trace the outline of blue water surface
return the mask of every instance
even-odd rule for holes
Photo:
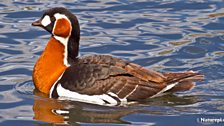
[[[155,1],[151,0],[75,0],[57,1],[47,0],[43,1],[31,0],[9,0],[0,2],[0,126],[36,126],[89,125],[126,125],[130,124],[134,125],[179,126],[189,126],[204,125],[209,126],[224,125],[224,16],[224,2],[220,0],[159,0]],[[172,95],[168,95],[152,99],[136,104],[124,107],[109,107],[87,104],[71,101],[62,101],[48,98],[42,94],[34,90],[32,79],[32,70],[34,65],[44,48],[50,36],[49,33],[39,28],[35,28],[31,27],[31,23],[42,15],[43,10],[58,6],[62,6],[67,8],[73,12],[79,19],[81,30],[80,55],[93,54],[106,54],[125,59],[151,69],[162,72],[181,72],[189,70],[193,70],[203,73],[206,77],[204,81],[198,82],[196,86],[193,90]],[[223,122],[214,121],[209,123],[202,120],[205,119],[223,119]]]

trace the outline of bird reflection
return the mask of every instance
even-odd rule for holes
[[[121,117],[123,117],[128,114],[135,113],[135,110],[127,110],[129,109],[124,107],[122,108],[114,107],[110,107],[94,105],[83,103],[71,101],[62,101],[54,99],[47,98],[44,94],[40,92],[35,90],[34,93],[37,97],[34,98],[34,102],[33,107],[34,115],[33,119],[44,122],[57,124],[61,126],[62,124],[67,125],[83,123],[110,123],[125,124],[129,124],[131,123],[122,120]],[[42,125],[47,125],[45,124],[39,124]]]
[[[85,123],[102,123],[107,124],[105,123],[116,124],[131,124],[130,122],[122,120],[122,117],[136,113],[141,113],[153,115],[158,115],[177,114],[173,112],[195,111],[189,107],[187,110],[186,107],[180,108],[182,107],[174,107],[177,106],[184,105],[188,105],[196,103],[200,101],[197,97],[178,97],[174,95],[168,95],[140,102],[134,105],[126,107],[112,107],[96,105],[72,101],[65,101],[54,99],[49,98],[44,94],[40,92],[35,90],[34,93],[35,95],[33,107],[34,115],[33,119],[40,121],[49,123],[53,123],[55,125],[73,125]],[[164,106],[171,108],[171,111],[164,111]],[[39,124],[39,126],[45,126],[49,124]],[[152,106],[160,107],[157,109]],[[145,110],[144,107],[148,107]]]
[[[59,110],[64,109],[65,105],[65,103],[58,101],[57,100],[48,98],[43,94],[35,90],[34,93],[38,96],[43,96],[41,97],[36,97],[34,98],[34,102],[33,106],[34,116],[33,118],[36,120],[45,122],[54,123],[63,124],[65,120],[64,119],[63,115],[61,115],[54,113],[54,110]]]

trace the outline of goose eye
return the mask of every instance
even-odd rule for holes
[[[57,19],[53,16],[50,18],[51,22],[55,22],[56,20]]]

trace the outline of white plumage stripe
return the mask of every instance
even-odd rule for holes
[[[124,97],[126,98],[136,91],[136,90],[138,87],[138,85],[136,85],[134,89],[128,94]]]
[[[61,36],[54,35],[54,38],[64,45],[65,49],[64,54],[64,66],[65,64],[68,68],[70,65],[67,60],[68,50],[67,51],[68,47],[67,48],[68,44],[68,41],[71,34],[71,30],[73,29],[70,29],[69,36],[65,37],[61,37]],[[67,20],[69,22],[70,26],[71,27],[72,27],[71,24],[70,20],[63,14],[56,13],[54,16],[56,19],[53,29],[53,33],[52,31],[53,34],[57,23],[58,18],[59,19],[63,19],[62,18]]]
[[[59,83],[57,86],[56,90],[58,94],[59,98],[59,99],[68,100],[73,100],[83,102],[96,104],[103,105],[109,105],[113,106],[119,104],[118,101],[109,95],[105,94],[99,95],[90,95],[82,94],[68,90],[68,89],[63,88],[61,84]],[[114,93],[113,96],[115,95]],[[117,95],[116,97],[118,98]],[[120,100],[123,101],[125,100]]]
[[[55,81],[50,90],[50,98],[52,98],[52,94],[57,83],[62,77],[64,73],[64,71],[56,81]]]
[[[159,96],[166,91],[170,90],[171,89],[179,83],[180,82],[178,82],[168,85],[156,94],[150,97],[151,98],[158,97]]]

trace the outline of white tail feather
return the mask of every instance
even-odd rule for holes
[[[149,98],[152,98],[157,97],[161,95],[165,92],[171,89],[179,83],[180,82],[175,82],[177,83],[170,84],[168,85],[160,91],[154,95]]]

